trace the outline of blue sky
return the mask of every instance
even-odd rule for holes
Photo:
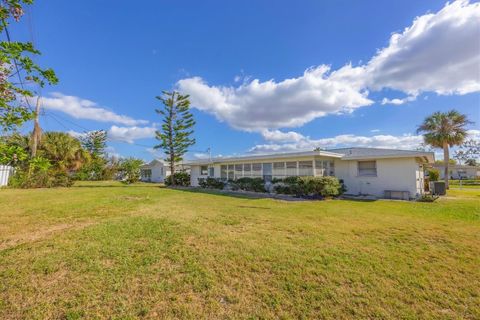
[[[210,147],[214,155],[222,155],[307,149],[315,147],[358,146],[413,148],[422,140],[415,134],[416,126],[429,114],[454,108],[466,114],[477,123],[470,127],[472,136],[480,136],[480,7],[476,1],[447,4],[443,1],[195,1],[68,1],[36,1],[20,23],[11,26],[13,39],[32,40],[43,53],[38,62],[55,70],[60,80],[58,86],[45,88],[42,93],[45,112],[40,121],[44,129],[81,132],[96,129],[110,130],[110,151],[126,156],[132,155],[148,160],[157,155],[147,148],[156,144],[153,133],[160,120],[153,110],[160,105],[155,98],[163,90],[179,89],[191,95],[196,122],[195,135],[197,143],[187,157],[202,157],[201,152]]]

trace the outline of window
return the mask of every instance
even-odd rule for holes
[[[277,162],[273,163],[273,176],[283,178],[285,175],[285,162]]]
[[[358,176],[377,176],[377,174],[376,161],[359,161],[358,164]]]
[[[315,172],[316,176],[325,176],[326,174],[326,169],[324,165],[324,161],[322,160],[315,160]]]
[[[297,162],[286,162],[286,176],[297,176]]]
[[[225,165],[221,165],[221,179],[226,180],[227,178],[227,166]]]
[[[331,176],[335,176],[335,166],[334,161],[330,161],[329,164],[330,168],[329,169],[329,175]]]
[[[313,176],[313,165],[312,161],[299,161],[299,171],[298,175],[301,176]]]
[[[253,163],[252,166],[252,177],[262,177],[262,164],[260,163]]]
[[[209,177],[212,177],[213,179],[214,175],[214,170],[215,172],[214,167],[210,167],[209,170]]]
[[[235,174],[235,178],[239,178],[242,177],[243,173],[243,165],[241,164],[235,164],[234,167]]]
[[[208,175],[208,166],[201,166],[200,169],[200,175]]]
[[[244,175],[246,177],[250,177],[251,175],[251,164],[245,164],[243,165]]]
[[[230,180],[234,180],[234,166],[235,165],[231,164],[229,165],[228,166],[228,179]]]
[[[141,169],[141,177],[144,179],[149,179],[147,180],[151,179],[152,171],[151,169]]]

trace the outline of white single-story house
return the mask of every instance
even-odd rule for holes
[[[142,165],[140,169],[141,171],[141,176],[140,180],[146,182],[154,182],[163,183],[166,177],[170,175],[170,170],[163,161],[157,160],[155,159],[149,163]]]
[[[241,177],[259,177],[269,182],[272,178],[284,178],[290,176],[334,176],[342,180],[347,188],[347,194],[358,195],[371,195],[381,198],[387,197],[400,198],[415,198],[421,196],[424,192],[424,166],[431,166],[434,162],[434,152],[368,148],[342,148],[328,150],[272,154],[198,160],[187,162],[191,169],[191,186],[198,186],[198,179],[210,177],[228,180],[234,180]]]
[[[449,171],[451,180],[452,179],[474,179],[478,177],[480,177],[480,167],[476,166],[460,165],[449,165]],[[444,179],[444,165],[442,164],[436,164],[435,163],[434,168],[438,169],[440,174],[440,179]]]

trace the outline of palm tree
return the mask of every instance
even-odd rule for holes
[[[47,132],[43,134],[39,149],[39,154],[44,157],[50,160],[59,170],[67,172],[68,171],[78,170],[83,164],[89,160],[89,155],[87,151],[83,149],[79,140],[64,132]]]
[[[451,147],[462,144],[467,136],[466,125],[473,123],[468,120],[466,115],[462,114],[455,110],[451,110],[444,113],[440,112],[436,112],[426,118],[418,128],[416,133],[423,133],[425,143],[434,147],[443,149],[444,155],[444,163],[445,167],[444,172],[446,189],[448,189],[449,185],[449,162],[450,158],[449,153],[449,147]]]

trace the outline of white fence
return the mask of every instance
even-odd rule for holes
[[[10,166],[2,165],[0,165],[0,186],[6,186],[8,183],[9,177],[13,174],[14,170],[14,168]]]

